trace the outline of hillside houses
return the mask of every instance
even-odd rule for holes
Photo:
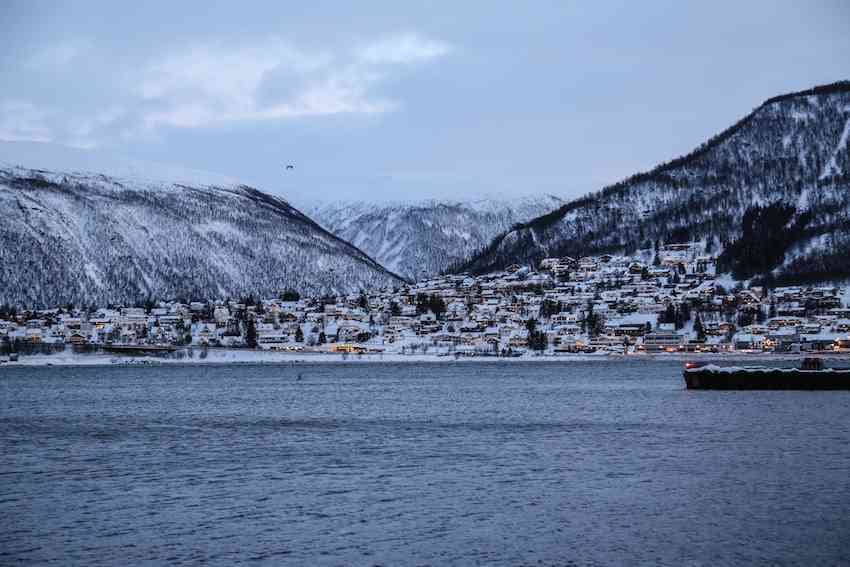
[[[607,352],[623,354],[686,352],[790,352],[846,350],[850,344],[850,306],[842,288],[831,286],[780,287],[770,290],[758,287],[726,289],[715,273],[716,261],[696,243],[660,246],[650,263],[638,257],[605,255],[579,258],[546,258],[537,266],[512,266],[504,272],[480,276],[446,275],[392,289],[372,290],[336,297],[298,297],[289,292],[279,298],[180,302],[149,302],[145,305],[86,309],[64,308],[33,312],[4,308],[0,312],[0,349],[22,352],[65,348],[98,349],[116,345],[167,345],[184,347],[345,352],[421,352],[501,355],[533,352],[552,354]]]

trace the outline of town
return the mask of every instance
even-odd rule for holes
[[[0,361],[16,360],[29,354],[73,351],[180,356],[186,349],[204,354],[210,349],[247,349],[304,353],[377,354],[428,354],[438,356],[518,357],[538,355],[692,353],[753,353],[850,352],[850,308],[843,288],[831,286],[746,287],[717,276],[715,259],[698,243],[660,245],[648,261],[633,257],[607,255],[581,258],[546,258],[536,268],[515,265],[502,272],[479,276],[446,275],[395,288],[336,297],[305,297],[288,290],[271,299],[248,298],[204,302],[148,301],[143,305],[78,308],[73,306],[31,312],[4,306],[0,311]]]

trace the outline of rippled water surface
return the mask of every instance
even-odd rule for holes
[[[388,364],[0,369],[0,564],[50,562],[81,565],[176,563],[335,565],[458,564],[627,565],[838,564],[850,562],[850,392],[690,392],[683,389],[680,363],[593,363]]]

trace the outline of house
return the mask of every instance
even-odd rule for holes
[[[68,337],[66,342],[75,346],[80,346],[84,345],[88,343],[88,338],[80,332],[75,332],[71,333]]]
[[[264,332],[257,335],[257,346],[263,350],[287,350],[290,342],[288,334],[271,331],[269,332]]]
[[[735,350],[744,351],[762,351],[765,347],[765,336],[761,335],[746,333],[737,333],[733,339]],[[769,342],[767,346],[771,346]]]
[[[666,329],[664,325],[659,325],[659,329],[653,332],[648,333],[643,337],[642,350],[649,352],[673,352],[678,351],[684,342],[684,337],[673,330]]]

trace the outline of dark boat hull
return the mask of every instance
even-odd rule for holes
[[[741,369],[735,371],[699,368],[684,370],[684,378],[688,389],[711,390],[850,390],[850,370],[811,370],[789,369]]]

